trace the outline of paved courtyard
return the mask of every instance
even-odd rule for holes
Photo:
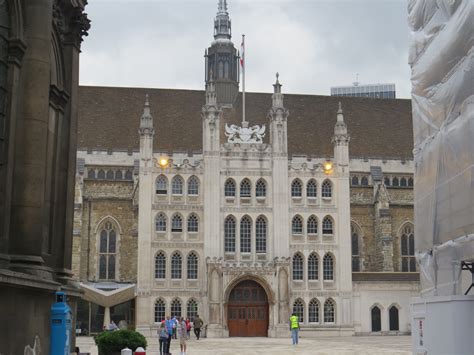
[[[307,354],[361,355],[365,354],[370,355],[388,354],[405,355],[411,354],[411,338],[408,336],[371,336],[367,337],[332,337],[312,339],[301,338],[299,346],[292,346],[290,338],[286,339],[264,338],[224,338],[212,339],[208,338],[199,340],[191,339],[188,343],[187,355],[234,355],[239,354],[252,355],[256,354],[260,355]],[[77,344],[83,352],[91,352],[91,355],[97,355],[97,351],[92,338],[78,337]],[[147,355],[155,355],[159,354],[156,342],[153,338],[148,347]],[[173,340],[171,347],[171,351],[173,355],[180,355],[178,340]]]

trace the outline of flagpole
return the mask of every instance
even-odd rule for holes
[[[242,95],[242,103],[243,107],[242,109],[243,117],[242,126],[246,128],[245,108],[245,36],[246,35],[242,34],[241,56],[242,72],[242,90],[243,88]]]

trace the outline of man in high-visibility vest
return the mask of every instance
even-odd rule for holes
[[[300,328],[298,315],[297,316],[294,312],[290,318],[290,328],[292,340],[292,344],[295,345],[299,344],[298,343],[298,332]]]

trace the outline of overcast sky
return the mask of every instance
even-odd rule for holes
[[[397,97],[410,98],[410,70],[407,62],[409,35],[407,23],[407,0],[228,0],[229,13],[232,21],[233,41],[236,47],[240,48],[241,34],[246,34],[246,91],[271,92],[276,72],[280,72],[284,92],[291,93],[329,95],[331,86],[351,85],[359,73],[359,83],[396,83]],[[218,0],[91,0],[86,8],[92,26],[82,45],[80,73],[80,83],[86,85],[194,89],[204,89],[204,49],[210,45],[213,38],[213,21],[217,11]]]

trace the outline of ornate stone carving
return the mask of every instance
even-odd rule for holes
[[[87,4],[87,0],[66,1],[62,0],[55,0],[53,7],[53,25],[57,32],[62,43],[71,43],[79,47],[83,39],[83,37],[88,35],[88,30],[90,29],[91,25],[86,13],[84,13],[84,8]]]
[[[226,123],[225,128],[225,134],[228,138],[228,143],[263,143],[263,139],[265,135],[265,125],[261,126],[255,125],[249,128],[245,124],[241,127],[232,124],[229,127]],[[244,123],[248,122],[243,122]]]

